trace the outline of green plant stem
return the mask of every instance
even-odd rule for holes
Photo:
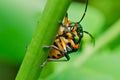
[[[37,80],[39,76],[42,69],[40,66],[45,60],[47,57],[49,53],[49,49],[43,49],[43,46],[46,45],[51,45],[54,40],[56,33],[59,27],[58,21],[63,19],[64,16],[66,12],[68,7],[72,0],[47,0],[47,3],[40,19],[40,22],[38,24],[33,37],[31,42],[27,49],[27,51],[21,66],[18,73],[16,77],[16,80]]]

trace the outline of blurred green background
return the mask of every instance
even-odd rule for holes
[[[120,63],[119,65],[120,59],[120,41],[119,43],[120,37],[120,1],[118,0],[89,0],[88,10],[84,19],[81,23],[84,29],[85,30],[89,32],[94,36],[96,40],[96,45],[92,49],[89,45],[91,40],[88,35],[84,35],[84,39],[82,41],[82,45],[79,51],[73,54],[71,54],[71,59],[69,62],[65,63],[48,63],[44,69],[43,70],[41,74],[40,80],[93,80],[120,80]],[[14,80],[23,58],[24,57],[27,45],[29,45],[36,26],[41,15],[47,0],[0,0],[0,80]],[[83,13],[85,6],[85,0],[75,0],[70,6],[68,10],[69,18],[70,20],[74,21],[78,21],[81,17]]]

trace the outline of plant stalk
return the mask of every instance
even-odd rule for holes
[[[68,7],[70,4],[72,0],[47,0],[47,3],[41,17],[39,22],[37,26],[34,34],[30,44],[28,46],[25,57],[24,58],[20,68],[16,77],[16,80],[37,80],[39,76],[42,69],[42,67],[40,67],[46,59],[49,53],[49,50],[51,49],[43,49],[43,46],[46,45],[51,45],[53,42],[55,38],[55,36],[59,27],[58,21],[63,19],[64,16],[66,12]]]

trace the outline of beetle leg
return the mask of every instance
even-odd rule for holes
[[[46,64],[48,62],[66,62],[70,60],[70,59],[69,55],[65,53],[65,55],[66,59],[64,60],[55,59],[51,59],[49,58],[45,60],[42,64],[42,65],[39,66],[43,68]]]
[[[67,47],[67,51],[72,51],[72,50],[67,44],[66,49]]]
[[[53,45],[49,45],[51,46],[43,46],[43,48],[53,48],[63,53],[64,53],[66,52]]]
[[[70,55],[69,57],[68,53],[64,53],[65,56],[67,60],[65,61],[69,61],[70,59]]]
[[[42,68],[45,66],[48,60],[47,59],[39,66]]]
[[[66,53],[64,53],[64,54],[66,58],[67,59],[62,60],[56,59],[52,59],[48,58],[47,61],[52,62],[66,62],[70,60],[70,58],[68,54]]]
[[[43,48],[53,48],[63,53],[65,54],[63,55],[67,58],[65,60],[53,59],[48,58],[47,61],[46,60],[42,65],[43,67],[44,65],[48,60],[50,63],[51,61],[56,62],[65,62],[70,60],[70,58],[67,52],[62,50],[57,47],[53,45],[49,46],[43,46]]]
[[[64,38],[65,37],[60,37],[60,41],[63,48],[65,52],[64,53],[68,52],[67,51],[66,48],[66,44]]]

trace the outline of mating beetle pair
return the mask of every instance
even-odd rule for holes
[[[73,52],[77,51],[80,46],[81,40],[83,37],[83,33],[84,33],[88,34],[94,41],[94,37],[88,32],[83,30],[82,26],[80,25],[82,24],[80,24],[84,17],[87,9],[88,4],[88,0],[86,0],[86,5],[85,10],[81,19],[77,22],[71,22],[69,19],[68,21],[68,16],[67,12],[64,19],[64,23],[60,22],[60,27],[56,36],[56,38],[53,45],[47,46],[42,46],[45,48],[51,48],[50,53],[47,59],[47,61],[53,61],[57,62],[61,61],[59,62],[64,61],[69,61],[70,59],[69,54]],[[62,57],[66,57],[66,59],[64,60],[59,59]]]

